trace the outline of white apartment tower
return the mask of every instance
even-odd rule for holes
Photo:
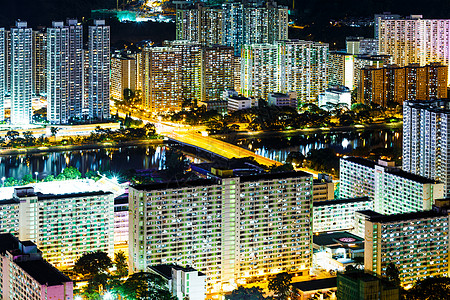
[[[71,118],[82,118],[83,94],[83,62],[84,58],[83,51],[83,26],[75,19],[67,19],[67,25],[69,37],[69,45],[68,49],[69,67],[68,77],[69,85],[69,103],[70,107],[69,114]]]
[[[6,47],[5,43],[6,39],[6,33],[4,28],[0,28],[0,121],[3,121],[5,117],[4,114],[4,97],[6,90],[6,79],[5,81],[6,75],[5,69],[6,65],[6,52],[5,54]]]
[[[69,119],[70,104],[69,99],[69,48],[69,33],[68,28],[64,26],[63,22],[53,22],[51,27],[47,29],[47,99],[48,103],[47,108],[47,118],[50,123],[55,124],[64,124],[68,123]]]
[[[94,20],[93,26],[89,26],[88,37],[88,55],[89,59],[88,76],[89,83],[88,84],[88,99],[89,119],[108,119],[110,115],[109,103],[110,99],[110,33],[110,27],[105,25],[105,20]]]
[[[405,101],[403,105],[403,157],[402,161],[404,170],[416,174],[437,180],[444,183],[444,193],[446,197],[450,196],[450,112],[450,100],[440,99],[442,100],[418,101]]]
[[[11,124],[16,125],[23,125],[30,124],[32,120],[32,77],[32,29],[27,27],[27,22],[21,21],[16,21],[16,26],[11,28],[10,32],[11,46],[11,119]]]

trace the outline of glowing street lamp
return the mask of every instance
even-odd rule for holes
[[[39,172],[34,172],[35,176],[35,181],[37,184],[38,177],[37,179],[38,173]]]
[[[4,187],[4,183],[6,179],[7,178],[3,177],[1,178],[2,182],[2,187]]]

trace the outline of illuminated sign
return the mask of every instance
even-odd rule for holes
[[[351,243],[356,241],[356,239],[355,238],[347,237],[342,237],[344,238],[340,238],[339,241],[346,243]]]

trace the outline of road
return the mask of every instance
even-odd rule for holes
[[[157,120],[147,117],[141,113],[133,112],[133,117],[138,118],[145,122],[150,122],[154,123],[158,134],[160,134],[179,142],[185,144],[197,147],[229,159],[234,158],[252,157],[260,164],[267,166],[277,165],[283,165],[280,162],[258,155],[251,151],[240,147],[199,133],[205,130],[205,126],[190,126],[182,125],[165,121]],[[119,115],[124,115],[125,111],[119,111]]]

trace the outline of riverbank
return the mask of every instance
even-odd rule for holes
[[[294,136],[301,134],[327,133],[334,132],[342,132],[355,131],[355,132],[367,130],[381,130],[402,128],[404,122],[399,122],[376,124],[359,125],[344,126],[332,127],[310,128],[279,131],[264,130],[262,131],[241,131],[224,134],[219,134],[211,135],[211,137],[216,138],[225,138],[231,136],[235,138],[244,138],[267,137]]]
[[[71,145],[45,146],[25,148],[6,148],[0,149],[0,156],[10,155],[29,154],[50,152],[54,152],[74,150],[88,150],[92,149],[113,148],[117,148],[129,146],[136,146],[160,144],[163,144],[164,140],[160,139],[154,139],[152,140],[134,140],[122,142],[109,142],[89,144],[77,145]]]

